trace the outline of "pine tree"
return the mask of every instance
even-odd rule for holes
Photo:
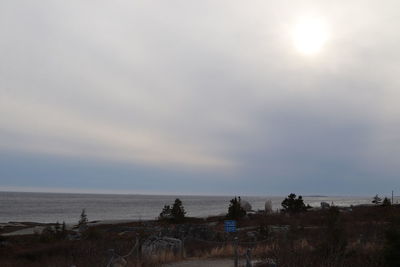
[[[390,206],[392,204],[389,198],[385,197],[382,203],[382,206]]]
[[[170,205],[164,205],[164,207],[162,211],[159,215],[159,220],[167,220],[172,218],[171,209]]]
[[[178,223],[183,222],[185,218],[185,215],[186,213],[182,204],[182,202],[178,197],[175,201],[171,210],[171,214],[173,218],[174,221]]]
[[[373,198],[372,203],[376,204],[374,205],[379,205],[380,204],[382,200],[378,195],[377,193]]]
[[[304,212],[311,207],[308,205],[306,206],[303,201],[302,196],[298,196],[296,200],[296,195],[293,193],[292,193],[288,195],[288,197],[283,200],[281,204],[284,212],[293,213],[295,213]]]
[[[79,223],[78,221],[78,226],[81,227],[86,227],[88,222],[87,216],[84,208],[81,213]]]
[[[230,200],[230,204],[228,208],[228,211],[227,218],[236,220],[241,218],[245,216],[246,215],[246,211],[242,208],[241,203],[241,199],[240,197],[238,198],[236,197]]]
[[[64,233],[67,231],[66,226],[66,225],[65,221],[63,221],[61,229],[61,232]]]
[[[60,232],[61,230],[60,223],[57,221],[54,228],[56,233],[56,234]]]

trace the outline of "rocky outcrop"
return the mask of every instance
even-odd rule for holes
[[[157,237],[153,236],[144,241],[142,245],[142,253],[145,255],[151,255],[162,252],[171,252],[175,254],[177,254],[181,251],[182,247],[182,241],[178,239],[174,238],[166,237]]]

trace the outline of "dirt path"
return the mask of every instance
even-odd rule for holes
[[[232,259],[197,259],[195,260],[191,260],[180,262],[163,265],[163,267],[214,267],[212,266],[219,267],[233,267],[234,263]]]

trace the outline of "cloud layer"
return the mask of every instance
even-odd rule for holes
[[[93,2],[71,1],[42,1],[38,4],[27,1],[3,1],[0,5],[0,148],[1,159],[0,186],[22,186],[101,189],[123,190],[163,192],[196,192],[235,193],[259,194],[292,191],[339,194],[344,193],[369,193],[379,190],[383,191],[398,187],[400,149],[399,134],[399,71],[400,19],[397,13],[400,4],[396,0],[379,3],[353,0],[343,3],[327,1],[256,1],[248,4],[238,1],[99,1]],[[321,17],[328,24],[331,38],[319,54],[307,57],[296,52],[291,39],[291,32],[299,18],[305,16]],[[166,189],[157,185],[166,181],[170,184]]]

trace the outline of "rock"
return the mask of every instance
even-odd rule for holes
[[[241,200],[240,204],[243,209],[247,212],[252,210],[252,206],[251,205],[248,201],[242,200]]]
[[[330,204],[326,202],[321,202],[320,205],[321,205],[321,209],[329,209],[330,208]]]
[[[271,200],[267,200],[265,203],[265,213],[269,214],[273,212],[272,207],[272,202]]]
[[[144,241],[142,245],[142,253],[146,255],[150,255],[162,252],[168,252],[168,251],[173,253],[176,254],[180,252],[182,247],[182,241],[178,239],[174,238],[166,237],[157,237],[153,236]]]

